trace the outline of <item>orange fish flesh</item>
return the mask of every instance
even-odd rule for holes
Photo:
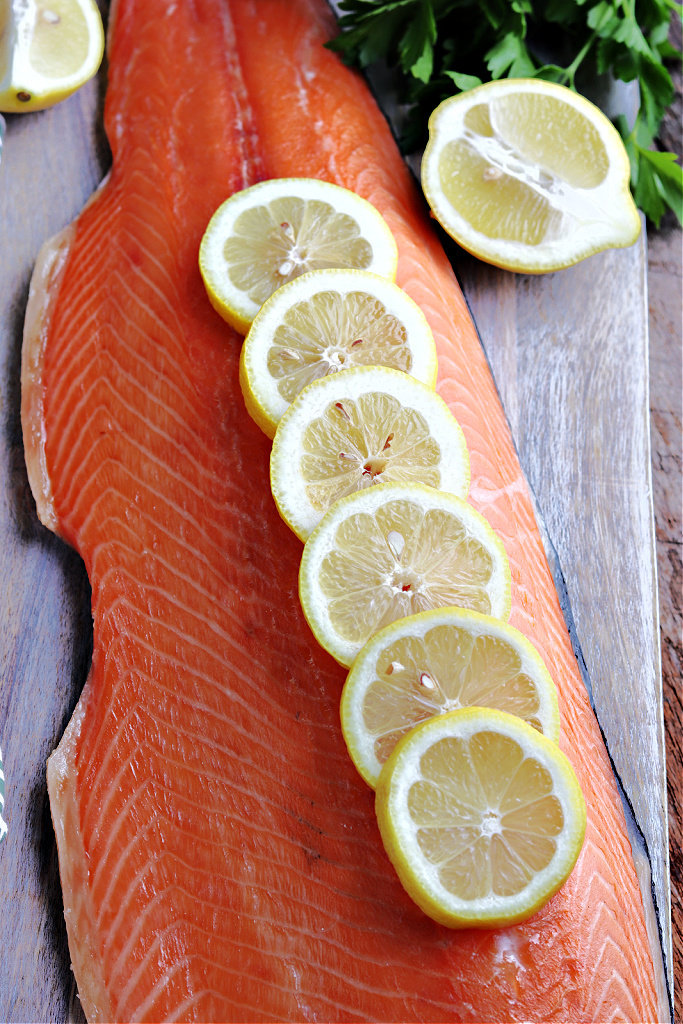
[[[335,25],[323,0],[119,0],[111,17],[106,125],[113,156],[112,173],[72,226],[45,246],[34,273],[25,334],[22,415],[29,476],[41,519],[81,553],[92,584],[94,646],[91,671],[76,712],[47,770],[71,955],[83,1007],[90,1021],[658,1021],[653,965],[619,795],[574,657],[506,421],[466,306],[394,140],[365,83],[323,46]],[[314,642],[296,599],[301,545],[279,519],[268,489],[269,443],[245,412],[238,382],[240,339],[219,319],[206,298],[197,265],[199,241],[213,211],[228,195],[264,177],[318,177],[351,188],[374,204],[387,219],[399,246],[398,282],[423,309],[437,341],[440,390],[465,432],[472,464],[471,502],[501,535],[512,566],[512,622],[538,647],[560,691],[563,748],[575,767],[589,808],[586,842],[570,881],[528,922],[504,930],[451,932],[424,916],[402,890],[380,843],[370,791],[355,772],[341,737],[337,707],[345,673]]]

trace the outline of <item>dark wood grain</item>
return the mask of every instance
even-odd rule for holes
[[[648,265],[650,349],[650,387],[651,433],[656,536],[658,562],[664,713],[665,720],[671,865],[672,938],[676,1020],[683,1020],[683,694],[683,620],[682,427],[683,325],[682,321],[683,289],[682,269],[683,231],[668,216],[660,231],[652,231],[649,240]]]
[[[0,930],[0,1019],[9,1022],[84,1020],[75,995],[63,918],[56,849],[46,790],[45,764],[67,724],[87,673],[91,641],[90,590],[82,562],[77,555],[38,522],[24,464],[20,417],[20,363],[23,322],[31,270],[41,244],[77,214],[101,177],[109,158],[101,126],[102,78],[54,109],[30,115],[6,115],[7,129],[0,170],[0,466],[0,742],[5,757],[7,837],[0,847],[0,871],[3,880]]]
[[[683,282],[682,271],[683,231],[671,212],[667,211],[660,228],[650,232],[648,258],[651,432],[656,536],[658,563],[663,687],[666,740],[671,876],[672,931],[675,1020],[683,1020],[683,478],[682,470],[683,368]],[[663,120],[658,141],[661,148],[683,157],[683,67],[680,61],[669,61],[674,87],[674,99]],[[669,36],[670,43],[679,51],[683,48],[683,28],[680,17],[672,11]]]

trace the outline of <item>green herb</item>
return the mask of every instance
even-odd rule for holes
[[[637,204],[657,227],[668,205],[683,224],[683,170],[675,155],[653,149],[664,113],[674,98],[673,82],[664,62],[682,57],[668,42],[668,29],[673,12],[679,16],[683,8],[676,0],[341,0],[340,35],[329,44],[349,64],[366,67],[381,59],[401,73],[401,100],[411,106],[410,120],[401,142],[405,152],[425,144],[428,115],[442,99],[495,78],[538,77],[557,82],[581,92],[596,76],[609,75],[627,82],[638,80],[641,106],[632,129],[621,116],[616,122],[631,160],[631,186]]]

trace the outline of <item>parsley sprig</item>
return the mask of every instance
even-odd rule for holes
[[[622,136],[631,162],[631,187],[637,204],[657,227],[668,205],[683,224],[683,171],[676,155],[653,148],[664,113],[674,98],[673,80],[664,62],[682,57],[667,39],[673,11],[679,17],[683,8],[676,0],[341,0],[340,34],[329,44],[347,63],[364,68],[382,59],[401,74],[402,101],[410,105],[411,114],[401,144],[408,153],[425,143],[428,114],[442,99],[491,79],[536,77],[558,82],[582,93],[597,76],[609,75],[627,82],[638,80],[641,104],[632,128],[621,115],[615,123]]]

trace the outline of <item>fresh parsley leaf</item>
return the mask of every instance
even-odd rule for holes
[[[637,205],[658,227],[667,206],[657,186],[657,176],[653,167],[647,160],[641,159],[639,163],[638,178],[634,196]]]
[[[638,59],[639,77],[639,82],[641,93],[641,108],[644,114],[648,129],[654,137],[658,130],[661,120],[666,109],[672,101],[674,92],[672,79],[665,67],[646,55],[640,54]]]
[[[534,66],[528,54],[523,40],[513,32],[510,32],[483,56],[492,79],[499,79],[509,72],[508,77],[522,77],[533,74]],[[526,74],[519,74],[518,68],[526,68]]]
[[[451,71],[446,71],[445,73],[455,84],[459,91],[464,92],[476,87],[482,84],[481,79],[476,76],[459,73]]]
[[[657,186],[662,197],[666,203],[673,211],[680,225],[683,227],[683,185],[669,178],[659,175],[657,181]]]
[[[676,162],[678,158],[672,153],[650,150],[642,152],[644,156],[657,170],[659,176],[669,178],[677,183],[678,187],[683,190],[683,167]]]
[[[421,0],[413,21],[409,24],[400,41],[398,48],[401,67],[404,73],[409,73],[422,82],[427,83],[432,75],[434,56],[433,48],[437,37],[437,27],[431,0]]]
[[[609,75],[627,82],[637,80],[642,101],[634,129],[618,124],[631,162],[631,186],[638,204],[656,225],[668,205],[681,220],[681,168],[674,155],[661,153],[653,146],[663,115],[673,98],[673,83],[664,61],[681,59],[681,54],[667,41],[671,16],[680,16],[683,8],[676,0],[341,0],[340,34],[329,44],[347,63],[365,67],[381,59],[401,73],[402,101],[412,110],[402,141],[404,153],[425,144],[428,116],[440,101],[458,91],[465,91],[491,79],[507,77],[537,77],[574,87],[594,75]]]
[[[504,24],[506,20],[508,12],[506,3],[502,0],[481,0],[480,7],[490,26],[495,30],[499,30]]]
[[[679,222],[683,227],[683,168],[677,162],[674,154],[652,150],[640,150],[641,172],[644,164],[648,166],[649,170],[645,175],[657,191],[658,196],[673,210]],[[658,227],[660,222],[650,215]]]
[[[613,36],[619,25],[619,19],[613,4],[604,0],[589,9],[586,19],[587,25],[602,38]]]
[[[631,186],[636,203],[649,219],[658,227],[667,205],[672,210],[683,227],[683,170],[675,154],[659,151],[653,148],[652,137],[640,113],[632,130],[630,130],[623,116],[617,118],[616,125],[622,136],[631,166]]]

